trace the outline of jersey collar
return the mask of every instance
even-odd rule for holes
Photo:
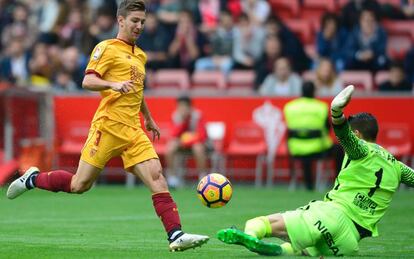
[[[131,46],[132,48],[132,53],[136,53],[134,52],[135,48],[135,44],[132,44],[122,39],[118,38],[115,38],[118,40],[126,44]]]

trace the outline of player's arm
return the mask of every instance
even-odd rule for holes
[[[152,117],[149,109],[146,103],[145,98],[142,99],[140,110],[144,117],[144,121],[145,127],[147,130],[152,132],[153,136],[153,140],[155,140],[156,136],[159,140],[160,136],[160,130],[158,126],[155,122]]]
[[[101,91],[111,89],[118,92],[123,93],[127,93],[132,90],[134,90],[133,85],[133,81],[116,82],[112,82],[105,80],[101,78],[97,75],[93,73],[88,73],[90,74],[86,74],[83,80],[82,85],[83,88],[92,91]]]
[[[334,99],[331,104],[331,118],[335,134],[348,156],[352,160],[357,160],[362,158],[368,155],[368,146],[365,142],[360,139],[353,133],[345,116],[343,113],[343,109],[344,109],[351,99],[352,94],[354,90],[354,86],[350,85],[340,92]]]
[[[412,187],[414,187],[414,170],[411,168],[407,166],[403,163],[399,161],[399,163],[398,161],[400,167],[401,173],[401,182]]]

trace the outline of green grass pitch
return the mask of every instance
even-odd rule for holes
[[[271,189],[256,189],[252,187],[235,185],[233,198],[226,207],[218,209],[210,209],[203,206],[196,196],[195,187],[171,192],[178,204],[182,222],[185,231],[209,235],[212,239],[200,249],[172,253],[168,251],[167,240],[160,221],[156,217],[148,190],[141,186],[129,190],[122,186],[110,187],[98,186],[83,195],[71,195],[63,193],[54,194],[38,190],[32,191],[12,201],[5,199],[6,188],[0,189],[0,258],[198,258],[256,258],[261,257],[241,247],[223,244],[215,238],[216,230],[234,225],[242,228],[245,220],[257,216],[294,208],[306,204],[309,200],[323,198],[323,193],[308,193],[303,191],[289,192],[283,187],[275,187]],[[395,197],[389,211],[380,223],[380,237],[363,240],[360,244],[360,257],[395,258],[414,258],[414,216],[413,191],[401,190]]]

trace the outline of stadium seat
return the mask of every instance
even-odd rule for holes
[[[402,60],[404,59],[406,54],[410,49],[413,41],[411,36],[405,35],[391,35],[388,37],[387,44],[387,54],[391,59],[396,60]]]
[[[190,85],[190,80],[189,75],[187,71],[183,69],[165,69],[161,70],[158,70],[155,74],[152,79],[152,85],[148,88],[155,91],[160,94],[170,94],[174,93],[176,94],[178,90],[184,91],[189,89]]]
[[[311,21],[296,19],[291,19],[285,21],[286,26],[292,30],[299,38],[303,44],[313,44],[314,42],[314,34],[312,29],[313,29]]]
[[[377,139],[377,143],[382,146],[386,149],[397,158],[402,160],[402,162],[407,163],[409,158],[412,153],[412,149],[411,130],[409,125],[405,123],[382,123],[379,128],[379,131]]]
[[[253,70],[233,70],[229,75],[227,81],[227,89],[229,94],[245,95],[249,95],[253,93],[253,88],[255,76],[255,74]]]
[[[256,159],[255,166],[255,185],[260,186],[262,182],[262,171],[265,161],[267,147],[265,139],[263,130],[260,126],[253,122],[249,121],[250,122],[239,122],[234,124],[230,137],[228,146],[225,152],[226,159],[227,165],[228,170],[233,169],[229,162],[232,161],[232,158],[254,157]]]
[[[298,0],[269,0],[270,6],[271,4],[272,11],[274,14],[282,19],[289,19],[298,17],[300,9],[299,2]]]
[[[390,75],[389,71],[380,71],[376,73],[374,79],[375,86],[377,89],[379,85],[384,82],[388,80],[389,80],[389,73]]]
[[[81,151],[84,145],[88,135],[90,125],[90,121],[69,121],[65,126],[65,130],[60,130],[59,133],[60,133],[57,137],[58,142],[57,145],[58,155],[57,153],[56,162],[57,166],[65,166],[65,167],[70,165],[70,170],[77,166],[77,160],[79,159]]]
[[[355,86],[357,90],[361,91],[370,92],[373,88],[373,82],[372,75],[370,71],[355,71],[347,70],[349,71],[344,71],[340,73],[339,78],[343,81],[344,85],[349,85],[351,84]]]
[[[167,144],[170,139],[172,135],[172,126],[170,122],[159,122],[157,124],[160,129],[160,139],[156,139],[155,141],[152,140],[152,136],[150,132],[147,132],[147,134],[150,139],[153,143],[153,145],[156,151],[159,156],[164,157],[166,153],[167,149]]]
[[[382,5],[387,4],[391,5],[399,9],[400,7],[401,9],[401,0],[377,0],[378,3]]]
[[[224,74],[220,71],[216,70],[218,71],[197,71],[193,73],[192,80],[192,92],[197,93],[201,93],[206,95],[211,94],[217,94],[217,92],[225,89],[226,85],[226,80]]]
[[[89,131],[90,125],[90,121],[70,121],[66,127],[66,131],[62,131],[60,136],[57,137],[60,141],[59,146],[59,154],[64,155],[79,155],[83,147],[87,137]]]
[[[350,3],[350,0],[337,0],[337,7],[338,9],[342,9],[349,1]]]
[[[389,36],[394,35],[405,36],[409,36],[414,42],[414,21],[410,20],[387,20],[383,22],[382,23],[382,24],[386,31]]]
[[[322,15],[327,12],[335,12],[336,10],[336,4],[335,0],[303,0],[303,3],[302,8],[300,12],[300,18],[304,20],[311,21],[315,21],[319,22]]]

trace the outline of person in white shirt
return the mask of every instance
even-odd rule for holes
[[[259,89],[259,94],[266,96],[296,96],[300,95],[301,89],[302,80],[298,74],[292,71],[291,66],[289,59],[285,57],[281,57],[276,60],[274,64],[274,72],[268,75]]]

